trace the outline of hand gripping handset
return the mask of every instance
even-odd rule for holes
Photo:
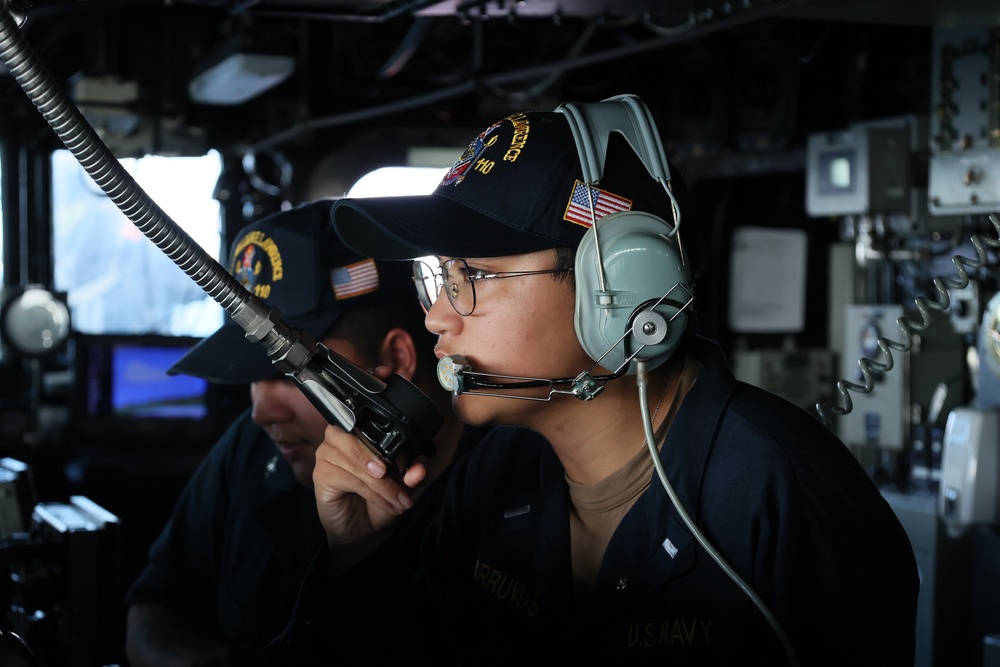
[[[433,438],[444,420],[433,404],[416,386],[394,373],[384,381],[366,372],[320,343],[312,344],[304,332],[298,332],[300,339],[297,345],[309,353],[303,362],[285,374],[297,382],[300,389],[330,424],[337,424],[346,431],[355,433],[368,448],[397,472],[404,473],[417,455],[433,456],[437,450]]]
[[[224,309],[245,330],[247,339],[264,345],[275,368],[296,381],[299,387],[329,422],[355,434],[394,471],[403,472],[417,455],[432,456],[435,450],[433,439],[443,420],[431,401],[417,388],[396,374],[383,382],[280,320],[279,314],[245,288],[175,222],[140,188],[38,59],[20,33],[18,24],[26,18],[12,0],[0,0],[0,59],[58,136],[96,183],[135,226]]]

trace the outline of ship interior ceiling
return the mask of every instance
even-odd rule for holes
[[[7,15],[0,52],[33,54],[116,159],[218,154],[222,165],[212,193],[220,213],[219,261],[245,223],[303,201],[344,195],[361,176],[379,167],[407,164],[414,148],[448,149],[446,167],[480,129],[514,111],[635,93],[647,102],[657,122],[667,154],[696,196],[706,268],[698,279],[700,330],[721,342],[739,378],[784,396],[829,422],[882,488],[909,533],[923,578],[918,621],[918,666],[1000,666],[1000,493],[1000,333],[1000,275],[997,258],[1000,212],[1000,6],[993,0],[870,0],[444,0],[0,0],[0,21]],[[23,538],[73,541],[28,501],[73,508],[112,535],[91,550],[118,563],[97,573],[120,596],[138,571],[188,475],[217,436],[250,403],[246,387],[207,387],[210,418],[166,429],[137,420],[78,423],[83,357],[109,342],[93,332],[80,337],[74,313],[66,340],[50,350],[27,350],[5,330],[0,349],[0,499],[21,496],[19,506],[0,505],[0,552]],[[60,306],[74,299],[54,288],[52,154],[65,146],[5,59],[0,64],[1,328],[7,328],[27,287],[38,286]],[[122,663],[123,612],[104,598],[94,613],[108,616],[90,645],[92,664]],[[151,331],[136,337],[179,348],[192,340]],[[28,623],[5,599],[0,628]],[[4,581],[0,593],[25,603],[26,585]],[[82,593],[78,599],[55,606],[98,604]],[[44,576],[69,577],[52,566]]]

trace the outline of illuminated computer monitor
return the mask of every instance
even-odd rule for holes
[[[127,444],[137,439],[168,440],[177,444],[198,443],[213,437],[217,419],[215,387],[205,380],[186,375],[169,375],[165,372],[196,342],[198,338],[149,335],[78,335],[75,340],[73,413],[75,436],[92,444]]]

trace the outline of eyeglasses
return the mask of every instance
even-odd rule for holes
[[[480,269],[470,268],[464,259],[454,258],[446,261],[440,265],[440,270],[436,271],[426,262],[419,260],[413,261],[413,279],[416,285],[419,301],[426,310],[430,310],[443,287],[451,305],[460,316],[470,316],[476,305],[476,282],[491,279],[500,279],[524,276],[560,273],[574,270],[571,266],[544,270],[522,271],[513,271],[488,273]]]

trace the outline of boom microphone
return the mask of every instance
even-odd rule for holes
[[[547,401],[557,394],[570,395],[585,401],[593,399],[602,391],[606,383],[625,374],[633,360],[647,347],[661,342],[669,330],[669,322],[654,309],[662,303],[676,307],[678,312],[686,310],[694,299],[689,298],[684,302],[677,302],[668,298],[669,292],[658,299],[651,299],[639,305],[631,314],[624,334],[617,340],[612,342],[605,352],[597,357],[591,367],[573,378],[540,378],[475,372],[462,354],[447,356],[439,360],[437,368],[437,378],[440,385],[454,395],[469,394],[526,400]],[[621,344],[626,352],[624,362],[610,374],[595,376],[591,372],[609,355]],[[534,397],[494,393],[486,390],[509,390],[546,386],[550,389],[546,397]],[[570,384],[570,388],[566,390],[557,389],[556,385]],[[634,344],[637,349],[629,351]],[[687,293],[687,287],[680,285]]]
[[[590,374],[593,367],[573,378],[538,378],[476,372],[462,355],[453,355],[440,358],[437,367],[437,376],[439,384],[454,395],[467,394],[526,400],[547,401],[557,394],[569,395],[585,401],[593,399],[602,391],[606,382],[624,374],[627,364],[613,374],[596,376]],[[496,393],[487,390],[509,390],[545,386],[549,387],[548,396],[538,397]],[[570,389],[557,389],[555,385],[571,384]]]

